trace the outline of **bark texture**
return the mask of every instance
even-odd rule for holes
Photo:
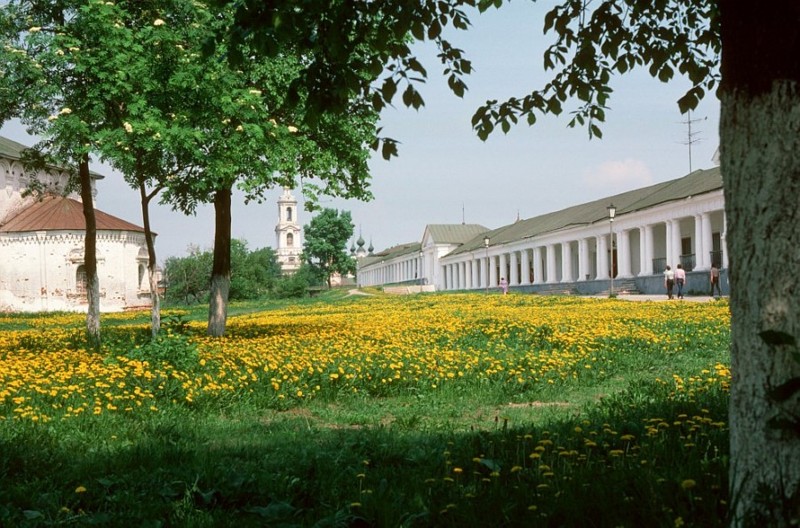
[[[84,269],[86,273],[87,285],[87,299],[88,303],[87,314],[87,337],[92,348],[99,349],[101,336],[100,331],[100,296],[99,281],[97,271],[96,242],[97,233],[95,212],[94,208],[91,183],[91,177],[89,169],[89,159],[88,154],[83,156],[79,164],[79,177],[81,192],[82,205],[85,223]]]
[[[800,374],[796,345],[780,344],[800,339],[800,326],[798,272],[800,265],[800,81],[800,33],[796,30],[800,15],[800,3],[795,0],[776,0],[765,5],[735,0],[719,1],[722,36],[722,71],[720,136],[721,160],[726,207],[731,290],[732,340],[732,379],[730,412],[732,526],[791,526],[800,521],[800,405],[796,394],[781,402],[771,391]]]
[[[800,91],[795,82],[775,82],[771,91],[754,97],[745,91],[723,95],[721,130],[721,159],[724,178],[727,221],[727,241],[730,259],[732,330],[732,382],[730,407],[731,489],[735,513],[734,526],[789,526],[792,518],[800,518],[798,486],[800,477],[800,427],[784,428],[776,424],[800,417],[797,395],[784,402],[779,402],[769,396],[769,392],[793,377],[800,377],[800,366],[792,353],[795,347],[779,344],[763,332],[770,332],[800,338],[798,271],[800,266]]]
[[[226,325],[228,299],[230,287],[230,275],[231,271],[230,260],[231,236],[231,188],[216,191],[214,200],[215,214],[215,234],[212,273],[210,288],[209,311],[207,334],[216,337],[224,336]]]
[[[158,335],[160,331],[161,322],[160,313],[160,301],[156,269],[156,256],[153,233],[151,229],[149,213],[149,205],[152,195],[148,195],[144,184],[140,183],[139,188],[141,201],[143,224],[148,254],[148,276],[151,300],[151,336],[154,340]],[[139,181],[143,182],[144,178],[140,176]]]

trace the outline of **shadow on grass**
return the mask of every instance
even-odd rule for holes
[[[724,526],[726,522],[727,459],[726,394],[706,392],[695,401],[672,401],[662,386],[643,384],[586,409],[580,416],[537,426],[498,420],[493,430],[421,431],[416,420],[375,417],[373,422],[353,424],[306,407],[282,413],[235,408],[204,415],[178,406],[152,415],[129,417],[118,415],[87,416],[59,423],[42,424],[4,423],[0,437],[0,526],[145,526],[663,526]]]

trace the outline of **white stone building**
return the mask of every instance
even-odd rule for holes
[[[278,200],[278,222],[275,228],[276,238],[277,258],[283,273],[288,274],[296,272],[301,265],[302,241],[302,229],[299,223],[297,201],[288,188],[284,188],[283,193]]]
[[[525,220],[491,230],[478,226],[452,225],[428,225],[415,251],[407,244],[379,253],[380,258],[360,260],[358,276],[360,287],[417,282],[434,285],[436,290],[463,290],[496,288],[504,277],[513,291],[599,293],[609,291],[613,286],[615,292],[663,293],[663,271],[668,264],[674,269],[679,262],[687,271],[687,291],[708,292],[708,271],[713,263],[722,268],[722,291],[727,291],[724,201],[720,167],[695,171],[682,178],[619,194]],[[610,221],[608,207],[615,205],[616,217]]]
[[[63,196],[69,177],[65,171],[54,168],[32,174],[27,172],[20,161],[24,146],[0,136],[0,311],[85,311],[87,306],[84,254],[85,226],[80,197],[74,193]],[[101,311],[116,311],[150,306],[151,302],[147,274],[148,253],[142,228],[96,209],[97,235],[97,258]],[[40,182],[46,192],[38,198],[22,196],[32,181]],[[103,177],[93,173],[93,195],[95,195],[94,182]]]

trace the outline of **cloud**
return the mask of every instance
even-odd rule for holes
[[[607,191],[612,193],[644,187],[654,183],[652,174],[646,163],[636,159],[628,158],[620,161],[607,161],[586,170],[583,176],[583,183],[590,188]]]

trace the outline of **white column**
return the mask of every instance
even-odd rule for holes
[[[542,260],[542,256],[541,251],[543,247],[539,246],[533,249],[534,268],[534,284],[542,284],[545,282],[544,280]]]
[[[472,285],[472,289],[477,289],[480,287],[479,278],[479,260],[474,259],[471,261]]]
[[[579,258],[579,268],[578,272],[579,276],[577,280],[582,281],[588,280],[587,276],[590,272],[589,261],[589,254],[588,239],[584,238],[579,240],[578,246]]]
[[[521,251],[521,279],[520,284],[525,285],[530,285],[530,256],[528,248]]]
[[[572,271],[572,250],[570,242],[562,242],[561,246],[562,250],[562,278],[561,282],[573,282]]]
[[[701,213],[702,245],[700,251],[702,251],[703,257],[703,265],[702,269],[710,269],[711,263],[711,256],[710,254],[713,248],[712,239],[713,241],[710,213]]]
[[[494,287],[498,285],[498,281],[496,261],[496,256],[489,256],[489,287]]]
[[[673,259],[674,257],[672,268],[674,270],[680,262],[681,248],[681,242],[680,221],[676,219],[672,221],[673,226],[672,229],[672,239]]]
[[[694,250],[695,258],[694,269],[705,269],[704,260],[702,253],[703,242],[702,219],[702,215],[696,214],[694,217]]]
[[[467,275],[467,262],[463,262],[459,264],[459,275],[460,273],[459,289],[467,289],[468,278]]]
[[[499,277],[504,277],[507,282],[509,278],[507,272],[507,260],[506,255],[507,254],[503,253],[499,255]]]
[[[649,275],[647,262],[648,261],[647,250],[647,231],[644,226],[639,226],[639,249],[640,269],[639,276]]]
[[[598,269],[597,279],[604,280],[609,278],[609,257],[607,243],[607,238],[605,235],[597,236],[597,271]]]
[[[516,251],[512,251],[509,256],[510,260],[510,271],[509,284],[513,286],[520,284],[519,275],[517,253]]]
[[[654,248],[653,224],[649,224],[645,226],[645,237],[646,241],[645,245],[646,249],[646,257],[643,263],[643,268],[647,275],[652,275],[654,272],[653,268]]]
[[[556,282],[558,275],[556,272],[556,248],[555,244],[547,244],[547,282]]]
[[[666,265],[669,265],[674,271],[675,267],[675,263],[673,261],[673,255],[672,242],[673,244],[672,232],[673,228],[671,219],[670,220],[665,221],[665,241],[666,249],[665,253]]]
[[[617,250],[618,272],[618,277],[623,278],[628,278],[632,276],[631,269],[630,235],[630,230],[622,230],[617,233]]]
[[[488,258],[484,257],[481,260],[481,288],[488,288]]]

